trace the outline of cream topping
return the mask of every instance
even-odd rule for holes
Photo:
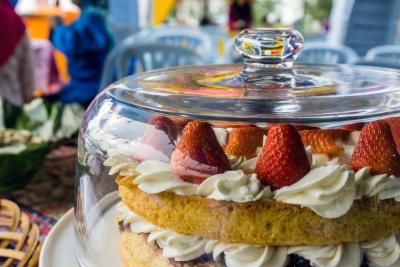
[[[256,162],[257,162],[257,158],[261,152],[263,147],[257,147],[256,152],[256,157],[249,159],[243,156],[236,157],[231,155],[228,155],[230,163],[231,166],[233,170],[243,170],[248,173],[255,172]],[[214,132],[221,147],[226,147],[229,133],[230,132],[235,129],[233,128],[213,128]],[[266,137],[264,134],[263,139],[263,144],[265,143]]]
[[[227,129],[221,128],[213,128],[214,132],[221,147],[225,147],[227,143],[228,133]]]
[[[357,199],[361,199],[364,195],[370,197],[377,196],[381,200],[394,198],[396,201],[400,201],[400,179],[393,176],[388,176],[387,174],[371,175],[369,167],[365,167],[356,172],[355,179],[357,187]]]
[[[257,159],[257,157],[253,158],[247,160],[244,156],[236,157],[231,157],[230,155],[229,159],[231,167],[234,170],[242,170],[246,172],[247,173],[254,173],[255,171]]]
[[[117,205],[117,209],[119,216],[125,223],[129,223],[131,231],[135,233],[144,233],[149,234],[147,241],[148,243],[155,242],[162,250],[162,256],[169,258],[174,258],[175,261],[187,261],[195,259],[199,257],[205,253],[205,247],[207,240],[203,238],[183,235],[170,230],[163,230],[149,223],[144,219],[129,209],[125,204],[121,202]]]
[[[361,199],[364,196],[372,197],[377,195],[382,191],[385,184],[388,180],[388,175],[384,174],[376,175],[372,175],[370,174],[370,170],[369,166],[361,169],[355,173],[355,178],[357,189],[357,199]]]
[[[217,261],[223,254],[225,257],[225,261],[228,267],[259,267],[268,266],[281,267],[285,266],[287,258],[287,247],[261,246],[254,245],[236,244],[227,244],[216,241],[209,241],[206,246],[205,253],[212,253],[215,261]]]
[[[345,144],[342,144],[342,145],[344,149],[344,156],[348,159],[350,159],[351,158],[356,145],[357,145],[360,135],[361,132],[359,131],[353,131],[350,135],[348,139]]]
[[[381,240],[376,241],[364,242],[360,243],[360,246],[364,251],[368,259],[370,267],[393,267],[400,266],[400,245],[394,233],[386,238]]]
[[[297,246],[288,248],[288,254],[296,254],[301,256],[306,259],[310,260],[313,264],[313,266],[334,267],[359,267],[361,264],[361,260],[362,256],[360,248],[357,243],[347,243],[334,246]]]
[[[355,197],[354,171],[348,170],[345,166],[335,165],[328,165],[313,169],[300,180],[296,183],[286,187],[279,189],[274,192],[274,198],[277,200],[285,203],[299,205],[303,207],[308,207],[321,216],[327,218],[337,218],[345,214],[351,207]]]
[[[325,246],[302,246],[282,247],[241,244],[229,244],[200,237],[183,235],[170,230],[160,228],[148,222],[143,218],[129,209],[124,203],[120,202],[117,206],[118,217],[126,224],[129,224],[131,231],[138,234],[142,233],[149,234],[147,242],[156,242],[161,249],[163,257],[172,258],[176,261],[187,261],[195,259],[205,254],[212,253],[214,260],[217,261],[223,256],[228,267],[259,267],[268,266],[281,267],[285,266],[288,254],[295,254],[303,257],[311,261],[313,266],[334,267],[360,267],[363,251],[367,257],[369,262],[369,266],[374,267],[395,267],[400,266],[400,245],[395,233],[381,240],[375,241],[356,243],[345,243],[337,245]]]
[[[240,170],[234,171],[228,171],[224,173],[211,176],[206,179],[199,185],[186,182],[181,179],[172,172],[171,165],[158,161],[149,160],[137,165],[136,169],[138,176],[132,181],[143,191],[151,194],[155,194],[163,192],[173,192],[180,195],[199,195],[211,199],[241,202],[255,201],[263,197],[271,197],[271,192],[269,187],[263,187],[257,179],[255,174],[249,176]]]
[[[224,255],[226,263],[228,267],[260,267],[265,266],[284,267],[287,257],[287,247],[262,246],[235,244],[227,244],[199,237],[179,234],[171,230],[164,230],[147,222],[147,221],[130,210],[125,204],[121,202],[117,206],[118,215],[125,223],[130,224],[131,231],[135,233],[144,233],[149,234],[147,241],[148,243],[155,242],[161,248],[163,257],[172,258],[176,261],[188,261],[193,260],[207,253],[212,253],[215,260]]]
[[[195,195],[197,192],[197,184],[189,183],[184,181],[174,174],[171,168],[171,165],[160,161],[152,160],[148,160],[141,163],[137,166],[136,171],[140,174],[135,178],[133,179],[133,183],[137,185],[142,190],[147,193],[154,194],[165,192],[173,192],[179,195]]]
[[[339,158],[336,157],[332,158],[325,154],[318,154],[318,153],[312,155],[312,167],[315,168],[327,165],[339,165]]]
[[[170,164],[164,162],[166,156],[161,154],[157,156],[158,160],[145,160],[141,163],[135,159],[146,154],[157,155],[150,149],[145,149],[147,145],[142,143],[138,140],[134,140],[127,143],[117,145],[115,149],[108,149],[108,159],[104,162],[104,166],[109,166],[111,175],[117,174],[134,177],[133,182],[142,190],[148,193],[153,194],[164,192],[173,192],[180,195],[198,195],[217,200],[235,201],[240,203],[259,200],[264,197],[271,197],[270,187],[263,187],[257,179],[255,172],[257,157],[249,159],[242,157],[229,157],[233,171],[229,171],[208,177],[202,184],[198,185],[184,181],[173,172]],[[363,196],[373,196],[378,195],[379,199],[388,199],[393,198],[400,202],[400,180],[392,176],[382,175],[371,176],[368,168],[364,168],[355,174],[344,165],[340,165],[337,158],[331,159],[326,155],[320,154],[312,154],[311,147],[306,147],[306,153],[312,166],[311,171],[295,184],[280,189],[274,192],[274,200],[309,208],[321,216],[327,218],[336,218],[342,216],[350,209],[354,199],[359,199]],[[213,128],[221,145],[225,144],[229,132],[227,128]],[[350,146],[357,141],[359,132],[353,132],[347,143]],[[261,152],[262,148],[257,148],[257,155]]]
[[[187,261],[195,259],[203,255],[205,251],[205,247],[207,240],[203,238],[199,237],[188,236],[176,233],[170,230],[159,230],[151,232],[148,238],[148,242],[156,242],[158,246],[162,249],[162,256],[169,258],[174,258],[175,261]]]
[[[390,199],[394,198],[396,200],[394,201],[400,202],[400,178],[396,177],[390,176],[388,181],[386,182],[378,196],[380,200]]]
[[[103,162],[104,166],[110,167],[109,175],[113,175],[118,174],[122,176],[133,176],[137,175],[136,168],[139,162],[133,158],[133,156],[130,150],[128,150],[121,148],[121,149],[108,150],[108,158]]]
[[[224,173],[211,176],[202,182],[198,188],[198,195],[208,198],[218,200],[234,201],[239,203],[244,202],[256,201],[264,197],[269,197],[273,196],[269,187],[263,187],[257,178],[255,174],[249,175],[240,170],[236,171],[228,171]]]
[[[120,219],[121,219],[124,223],[129,224],[130,228],[131,231],[135,233],[150,233],[153,231],[161,230],[156,226],[147,222],[146,220],[139,216],[128,208],[123,202],[121,202],[117,204],[117,210],[119,218]]]

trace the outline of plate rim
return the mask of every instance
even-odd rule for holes
[[[73,224],[74,214],[74,209],[72,208],[66,212],[57,222],[53,227],[44,240],[40,254],[39,261],[39,267],[47,267],[46,263],[48,258],[49,252],[47,252],[60,234],[69,224]]]

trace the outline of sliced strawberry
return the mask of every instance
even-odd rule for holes
[[[278,124],[271,127],[268,134],[267,139],[256,165],[256,172],[258,178],[262,184],[271,186],[273,190],[276,189],[293,184],[300,180],[310,169],[310,164],[307,157],[304,146],[299,135],[294,126],[286,124]]]
[[[318,153],[332,155],[340,155],[344,150],[342,143],[346,141],[350,134],[350,132],[346,130],[334,129],[320,129],[318,130],[308,130],[300,131],[300,135],[303,142],[305,146],[311,146],[313,153]]]
[[[361,132],[359,140],[352,155],[350,166],[356,171],[364,167],[371,167],[371,174],[386,174],[400,176],[400,157],[397,151],[395,142],[392,135],[389,124],[382,120],[371,122],[364,126]]]
[[[248,159],[254,157],[256,152],[257,147],[262,146],[263,144],[264,129],[256,127],[246,126],[248,127],[243,127],[235,129],[229,133],[228,138],[227,144],[225,148],[225,152],[229,155],[236,156],[236,157],[243,156]]]
[[[392,135],[396,144],[398,153],[400,153],[400,118],[392,117],[393,118],[388,118],[384,120],[390,125]]]
[[[174,172],[184,180],[195,183],[200,183],[209,176],[221,173],[231,169],[228,158],[219,144],[211,125],[203,122],[194,121],[187,124],[182,134],[181,138],[171,156],[171,162]]]
[[[174,143],[177,137],[178,130],[175,124],[172,120],[167,117],[163,116],[156,116],[149,120],[145,133],[141,140],[142,146],[143,151],[141,151],[137,154],[136,158],[141,161],[149,159],[159,159],[163,158],[164,160],[169,158],[171,154],[175,147]],[[165,157],[161,156],[165,154]]]
[[[354,123],[341,126],[340,129],[347,130],[352,132],[353,131],[361,131],[361,130],[365,124],[366,123],[360,122],[356,123]]]

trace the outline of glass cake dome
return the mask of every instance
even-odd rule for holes
[[[250,29],[240,33],[236,39],[237,50],[243,55],[244,64],[195,66],[156,70],[125,78],[106,89],[90,105],[80,129],[75,199],[76,256],[81,266],[127,266],[271,266],[275,267],[312,266],[400,266],[400,249],[397,232],[400,227],[400,185],[397,179],[400,175],[400,74],[397,70],[351,65],[299,65],[294,63],[303,45],[303,37],[296,31],[288,29]]]

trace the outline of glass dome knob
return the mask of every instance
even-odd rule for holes
[[[243,57],[246,66],[244,71],[248,68],[267,68],[271,70],[275,68],[281,69],[288,69],[292,68],[294,62],[298,56],[303,46],[304,38],[298,31],[290,29],[270,29],[266,28],[264,29],[247,29],[242,31],[237,37],[235,41],[235,45]]]

